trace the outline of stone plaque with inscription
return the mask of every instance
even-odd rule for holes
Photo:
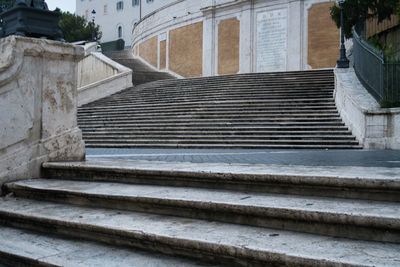
[[[287,51],[287,8],[257,13],[257,42],[256,46],[257,60],[257,72],[286,71]]]

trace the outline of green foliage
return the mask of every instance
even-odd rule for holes
[[[102,36],[99,25],[95,25],[93,22],[89,22],[82,16],[75,15],[68,12],[62,12],[61,19],[59,25],[64,35],[64,39],[68,42],[85,41],[92,39],[93,29],[95,33],[95,39],[100,40]]]
[[[391,17],[391,15],[395,14],[400,11],[400,1],[398,0],[346,0],[343,5],[344,13],[344,30],[346,38],[352,37],[352,27],[364,21],[369,17],[377,17],[379,22],[380,22]],[[340,8],[336,5],[331,8],[331,17],[334,20],[339,29],[340,25]]]
[[[11,7],[12,7],[12,6],[14,3],[14,1],[10,0],[0,0],[0,12],[1,12]]]

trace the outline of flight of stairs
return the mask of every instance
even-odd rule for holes
[[[131,50],[124,50],[122,51],[117,51],[105,53],[105,55],[122,65],[123,65],[133,70],[132,79],[133,85],[137,85],[159,80],[172,79],[176,78],[170,74],[165,72],[155,71],[140,60],[133,57]]]
[[[334,102],[334,74],[331,70],[273,73],[262,73],[174,80],[166,80],[143,84],[81,107],[78,112],[78,123],[83,132],[84,139],[88,147],[116,148],[137,147],[182,148],[283,148],[338,149],[361,148],[358,142],[340,118]]]
[[[322,173],[317,175],[299,171],[297,175],[269,172],[267,167],[255,172],[235,171],[234,166],[219,164],[221,168],[232,172],[210,171],[204,166],[181,166],[178,171],[169,166],[155,163],[153,168],[147,168],[137,163],[130,167],[122,163],[104,162],[78,163],[44,163],[45,179],[19,181],[6,184],[3,189],[9,194],[0,200],[0,265],[13,266],[167,266],[184,267],[213,265],[219,266],[400,266],[400,186],[398,177],[388,178],[382,173],[366,177],[350,175],[339,171],[340,175]]]

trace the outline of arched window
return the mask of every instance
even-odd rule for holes
[[[119,26],[118,29],[118,38],[122,38],[122,26]]]

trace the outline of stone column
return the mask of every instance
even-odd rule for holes
[[[83,58],[84,52],[82,48],[74,45],[48,40],[11,36],[0,40],[0,177],[0,184],[6,181],[25,178],[40,178],[40,168],[42,163],[46,161],[72,161],[85,160],[85,149],[81,133],[77,125],[77,62]]]

